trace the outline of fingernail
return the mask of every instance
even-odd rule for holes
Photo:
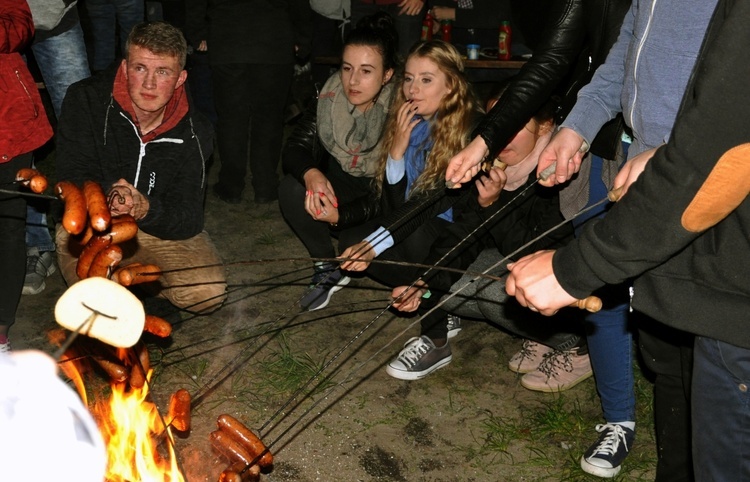
[[[323,192],[319,192],[319,196],[322,197],[324,196],[324,193]]]
[[[316,212],[317,215],[320,215],[321,213],[320,209],[319,211],[318,209]]]

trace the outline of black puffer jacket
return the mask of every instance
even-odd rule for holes
[[[312,101],[286,141],[282,154],[282,165],[284,172],[294,177],[303,185],[305,184],[303,176],[309,169],[316,168],[325,173],[329,162],[337,162],[327,151],[320,140],[317,131],[317,99]],[[339,206],[339,220],[337,224],[342,228],[356,225],[373,218],[379,213],[379,205],[373,191],[369,190],[353,201]]]
[[[535,47],[533,57],[524,65],[503,97],[487,115],[474,132],[474,136],[482,136],[489,149],[489,158],[494,158],[547,100],[553,93],[562,93],[563,103],[557,121],[563,120],[575,102],[577,91],[588,82],[596,69],[605,59],[610,48],[615,41],[624,16],[631,4],[630,0],[561,0],[549,3],[549,25],[537,27],[544,30],[544,35]],[[593,143],[591,150],[605,158],[614,158],[614,153],[610,149],[615,143],[619,135],[618,127],[605,127]]]

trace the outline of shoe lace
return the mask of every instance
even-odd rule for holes
[[[549,378],[555,378],[556,374],[561,370],[567,372],[572,372],[574,369],[571,356],[571,351],[566,351],[554,350],[542,356],[544,358],[537,369]]]
[[[417,364],[422,357],[429,351],[430,347],[420,338],[406,347],[402,351],[399,356],[399,360],[407,367],[411,367]]]
[[[591,455],[593,457],[598,455],[613,456],[618,450],[620,443],[624,445],[625,451],[629,450],[627,443],[626,434],[622,426],[617,424],[601,424],[596,426],[597,432],[606,432],[600,440],[598,445]]]
[[[339,276],[336,269],[320,270],[316,269],[313,275],[311,285],[316,286],[322,283],[325,285],[334,285],[338,282]]]

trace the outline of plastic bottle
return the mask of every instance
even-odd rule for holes
[[[433,18],[429,12],[428,12],[425,17],[423,21],[420,39],[424,41],[432,39],[433,23]]]
[[[441,30],[442,40],[449,43],[451,42],[452,25],[452,21],[448,20],[441,20]]]
[[[511,60],[511,51],[512,33],[511,26],[509,21],[502,21],[499,28],[498,47],[498,60]]]

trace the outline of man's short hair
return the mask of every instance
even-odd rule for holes
[[[127,39],[125,48],[126,58],[132,46],[136,46],[144,48],[156,54],[173,56],[177,58],[181,67],[184,68],[186,62],[187,48],[187,43],[181,31],[172,25],[165,22],[145,22],[134,26]]]

